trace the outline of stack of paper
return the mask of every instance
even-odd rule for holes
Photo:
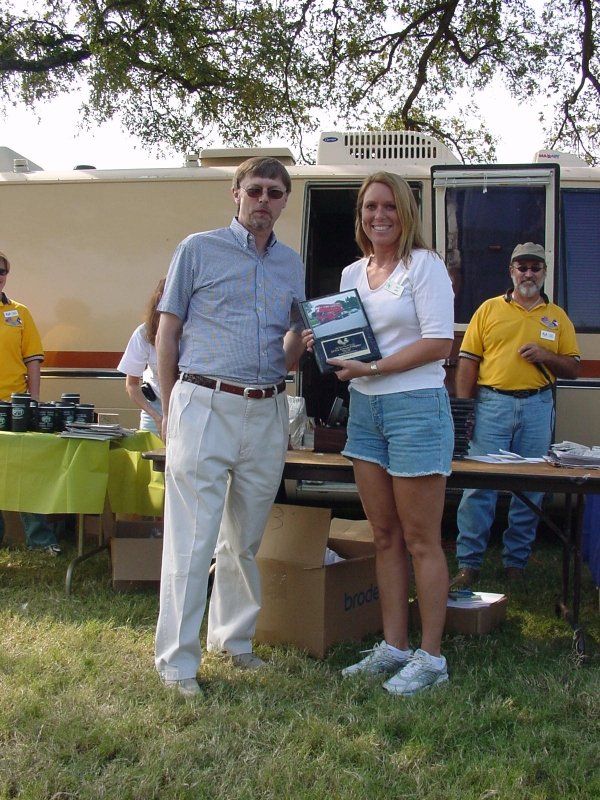
[[[588,447],[584,445],[567,441],[561,443],[557,443],[551,446],[547,459],[551,463],[558,465],[565,466],[589,468],[600,468],[600,446]]]
[[[452,608],[478,608],[487,607],[500,600],[505,596],[503,594],[484,592],[478,592],[471,597],[458,599],[449,598],[447,602],[447,607]]]
[[[136,430],[122,427],[118,424],[104,425],[96,423],[74,422],[66,423],[66,429],[59,434],[63,438],[78,438],[98,440],[106,440],[119,439],[134,434]]]

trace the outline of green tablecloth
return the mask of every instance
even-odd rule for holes
[[[142,452],[163,447],[163,442],[151,432],[139,431],[134,435],[112,443],[109,454],[108,495],[111,509],[115,513],[124,513],[152,516],[162,516],[164,503],[164,474],[152,470],[152,462],[142,458]]]
[[[27,511],[39,513],[102,513],[107,495],[113,512],[155,516],[162,514],[164,494],[163,475],[152,471],[152,463],[141,458],[141,452],[163,446],[162,442],[150,432],[140,431],[131,436],[112,442],[63,438],[56,434],[0,432],[0,509],[10,511]]]

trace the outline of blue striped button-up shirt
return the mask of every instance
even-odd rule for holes
[[[179,244],[173,256],[159,310],[173,314],[184,322],[178,364],[181,371],[214,376],[243,383],[260,385],[280,382],[287,373],[282,343],[285,333],[290,329],[299,331],[303,328],[297,303],[304,298],[304,269],[300,257],[294,250],[279,242],[273,233],[263,256],[257,252],[253,235],[234,218],[230,227],[191,235]]]

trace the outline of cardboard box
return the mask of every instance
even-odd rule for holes
[[[479,593],[490,604],[483,606],[463,607],[454,605],[450,601],[447,610],[444,632],[471,635],[484,635],[501,625],[505,619],[508,600],[506,596],[501,594]],[[410,605],[410,622],[413,627],[420,627],[420,618],[417,600],[413,600]]]
[[[159,589],[162,558],[163,530],[162,520],[158,521],[139,520],[135,521],[116,520],[113,535],[110,541],[111,551],[113,589],[124,592],[142,588]]]
[[[367,523],[331,519],[331,509],[275,504],[272,510],[257,557],[262,579],[262,608],[258,618],[255,640],[269,644],[291,644],[321,659],[333,643],[347,640],[358,641],[382,628],[378,588],[376,583],[374,549],[371,533]],[[327,546],[346,560],[323,566]]]

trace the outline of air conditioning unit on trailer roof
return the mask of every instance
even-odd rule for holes
[[[358,165],[366,163],[374,167],[388,167],[398,163],[428,166],[434,164],[453,164],[460,163],[458,158],[443,144],[433,137],[412,131],[376,131],[360,132],[323,132],[320,136],[317,158],[317,165]]]

